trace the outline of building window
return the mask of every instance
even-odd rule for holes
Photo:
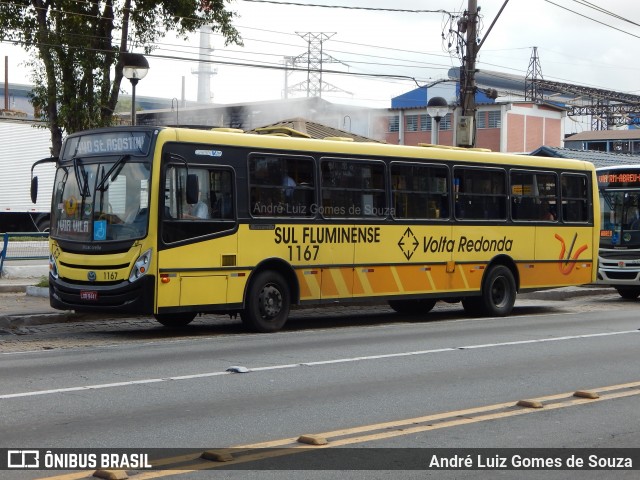
[[[407,115],[405,118],[406,123],[405,127],[405,131],[410,132],[414,132],[418,131],[418,115]]]
[[[487,112],[478,112],[477,115],[477,128],[487,128],[487,124],[486,119]]]
[[[432,129],[431,118],[426,114],[422,114],[418,117],[420,117],[420,131],[429,131]]]
[[[584,142],[583,147],[582,149],[586,150],[603,151],[607,151],[607,142],[605,141],[596,141],[594,142]]]
[[[501,112],[499,111],[491,111],[489,112],[488,113],[488,128],[500,128],[501,126]]]
[[[616,153],[631,153],[630,146],[630,141],[616,140],[612,142],[612,151]]]
[[[453,114],[449,113],[447,115],[440,120],[439,130],[443,131],[446,130],[450,130],[452,129],[452,125],[451,121],[452,115]]]
[[[399,116],[390,116],[389,118],[388,116],[389,126],[389,132],[399,132]]]

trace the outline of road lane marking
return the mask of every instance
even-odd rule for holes
[[[298,437],[287,438],[226,448],[216,449],[217,452],[232,454],[233,459],[225,462],[205,461],[195,454],[177,456],[153,461],[154,467],[176,464],[193,461],[193,464],[177,466],[171,469],[140,472],[133,477],[137,480],[146,480],[232,466],[256,461],[309,452],[314,450],[352,445],[441,429],[454,427],[559,409],[632,396],[640,394],[640,381],[587,389],[599,393],[599,398],[583,398],[574,396],[575,391],[535,398],[544,405],[542,409],[533,409],[517,407],[515,401],[434,414],[413,418],[354,427],[313,434],[316,436],[329,439],[329,443],[312,447],[298,443]],[[41,477],[51,480],[74,480],[87,477],[93,471],[85,471],[51,477]]]
[[[345,363],[415,356],[463,350],[467,350],[542,343],[613,336],[631,334],[640,334],[640,330],[627,330],[625,331],[607,332],[581,335],[546,338],[498,343],[473,345],[406,352],[344,358],[319,361],[257,367],[249,367],[249,373],[254,372],[270,371],[302,367],[309,367]],[[80,386],[6,394],[0,395],[0,400],[64,393],[105,389],[165,382],[188,380],[227,375],[232,375],[236,373],[225,371],[215,371],[202,373],[169,377],[145,379],[111,383]]]

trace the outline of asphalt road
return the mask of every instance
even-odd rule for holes
[[[193,448],[199,451],[269,442],[269,447],[310,433],[330,440],[330,446],[349,447],[349,451],[375,452],[376,471],[335,472],[343,463],[329,453],[317,460],[320,470],[303,472],[221,471],[183,474],[181,478],[463,478],[579,478],[602,478],[603,471],[585,472],[551,471],[507,472],[494,469],[487,472],[376,470],[381,466],[399,468],[391,451],[370,448],[419,448],[418,456],[434,448],[512,447],[527,451],[532,448],[620,448],[640,446],[640,348],[640,302],[624,302],[614,295],[567,304],[559,302],[521,302],[509,318],[467,319],[452,305],[434,311],[429,320],[399,317],[382,308],[296,314],[287,331],[268,335],[242,334],[236,321],[225,320],[209,326],[198,324],[192,332],[171,335],[154,325],[132,322],[74,333],[71,346],[55,342],[66,335],[60,330],[24,332],[24,341],[38,337],[58,346],[45,350],[0,352],[0,432],[0,447],[66,448]],[[36,478],[57,472],[5,472],[7,478]],[[544,408],[515,407],[516,401],[541,399]],[[599,392],[599,400],[571,397],[576,390]],[[603,472],[619,478],[637,478],[638,471]],[[300,468],[289,456],[284,456],[278,468]],[[247,373],[229,373],[229,367],[246,367]]]

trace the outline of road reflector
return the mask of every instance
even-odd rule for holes
[[[317,435],[302,435],[296,440],[300,443],[302,443],[312,445],[325,445],[329,443],[325,438]]]
[[[589,391],[577,391],[572,395],[575,397],[590,399],[596,399],[600,398],[599,394],[597,392]]]
[[[125,470],[121,470],[99,469],[94,472],[93,477],[95,477],[107,480],[125,480],[129,478]]]
[[[226,451],[222,450],[209,450],[201,453],[201,458],[207,460],[219,462],[226,462],[231,461],[234,459],[232,455]]]
[[[530,408],[543,408],[543,404],[539,401],[535,400],[519,400],[516,405],[521,407]]]

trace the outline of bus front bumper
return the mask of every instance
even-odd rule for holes
[[[114,284],[102,285],[98,283],[71,283],[49,275],[49,291],[50,305],[54,308],[61,310],[74,310],[80,312],[125,313],[136,314],[146,314],[150,315],[154,313],[154,296],[155,276],[147,275],[132,283],[125,281]]]

